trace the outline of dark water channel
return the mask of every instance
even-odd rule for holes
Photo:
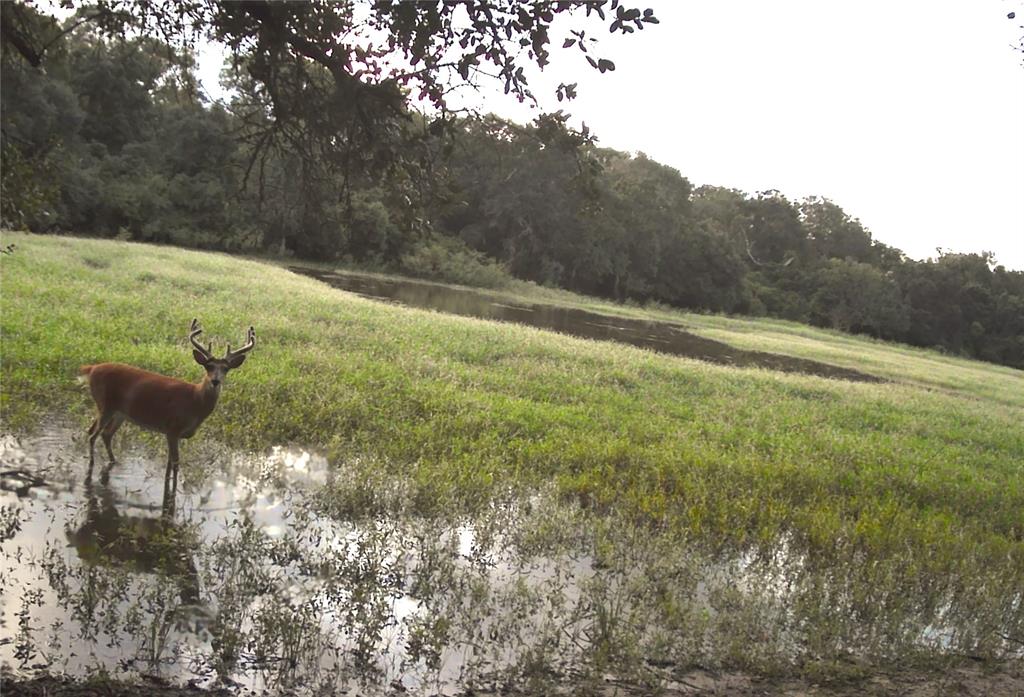
[[[579,309],[542,304],[513,304],[485,292],[407,280],[399,281],[292,266],[289,270],[315,278],[335,287],[373,299],[391,301],[412,307],[435,310],[453,314],[522,324],[588,339],[619,342],[660,352],[738,367],[755,367],[852,381],[883,382],[881,378],[854,370],[810,360],[763,352],[745,350],[693,334],[674,323],[642,320],[595,313]]]

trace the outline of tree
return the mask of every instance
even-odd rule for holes
[[[869,264],[877,258],[871,235],[857,219],[852,218],[836,204],[825,198],[812,197],[804,200],[799,207],[800,218],[808,234],[810,247],[816,255],[823,259],[848,259]]]
[[[72,27],[89,22],[109,36],[132,34],[158,38],[171,47],[189,48],[200,38],[218,42],[229,49],[236,70],[243,71],[257,84],[258,106],[267,110],[262,132],[250,135],[257,151],[283,141],[301,157],[339,172],[378,171],[406,163],[405,135],[410,98],[425,100],[440,113],[439,132],[445,127],[450,92],[455,86],[492,78],[520,100],[532,100],[527,67],[543,68],[550,60],[551,28],[558,14],[595,16],[613,33],[629,34],[658,21],[650,9],[629,8],[614,0],[558,0],[525,4],[515,0],[476,0],[461,2],[401,2],[397,0],[367,1],[357,13],[355,3],[320,0],[301,2],[194,0],[190,2],[109,0],[84,5],[69,0],[61,5],[80,9],[64,24],[21,3],[2,3],[2,38],[5,49],[17,52],[30,66],[39,67]],[[595,39],[581,27],[572,29],[562,47],[580,50],[588,63],[602,73],[614,69],[614,62],[594,56]],[[557,98],[572,98],[576,85],[560,85]]]
[[[750,222],[746,235],[747,248],[749,261],[755,266],[787,265],[797,259],[804,259],[808,251],[807,231],[802,225],[798,211],[789,200],[778,191],[771,190],[758,193],[756,197],[747,201],[747,206]]]
[[[904,302],[899,284],[871,265],[848,259],[830,259],[817,274],[816,288],[812,300],[812,312],[815,323],[844,331],[867,333],[880,338],[895,339],[903,336],[909,325],[908,310]]]
[[[438,227],[459,236],[471,247],[505,263],[514,274],[543,283],[562,284],[575,277],[578,252],[586,243],[587,231],[581,223],[580,214],[586,204],[586,168],[581,169],[576,150],[579,141],[566,140],[566,132],[549,117],[531,126],[521,126],[493,116],[461,122],[458,146],[450,161],[452,187],[449,204],[438,215]]]
[[[80,129],[84,116],[73,91],[59,76],[41,74],[23,62],[5,39],[0,45],[0,102],[4,106],[0,111],[0,157],[3,163],[0,178],[0,218],[5,225],[47,228],[58,205],[64,160]],[[0,6],[4,12],[3,29],[7,29],[7,4]],[[33,13],[27,21],[42,21]]]
[[[601,152],[600,159],[604,168],[604,181],[608,183],[604,198],[616,200],[614,204],[609,206],[608,213],[617,219],[625,237],[628,262],[624,276],[617,283],[618,300],[628,297],[645,299],[657,294],[656,287],[660,273],[668,288],[668,277],[664,273],[664,253],[671,245],[690,216],[690,195],[693,187],[676,169],[655,162],[642,153],[634,157],[608,150]]]
[[[904,339],[914,344],[933,347],[1024,368],[1024,272],[1010,271],[997,265],[992,254],[955,254],[946,252],[933,259],[922,262],[908,261],[898,268],[895,275],[904,289],[906,301],[910,308],[910,323]]]

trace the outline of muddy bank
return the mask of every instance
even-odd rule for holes
[[[318,279],[334,287],[359,294],[369,298],[396,302],[412,307],[435,310],[458,315],[521,324],[583,338],[619,342],[655,351],[736,367],[756,367],[784,372],[807,374],[834,379],[864,382],[884,382],[881,378],[858,371],[810,360],[763,352],[743,350],[724,343],[692,334],[679,325],[666,322],[646,321],[596,313],[578,309],[540,304],[512,304],[484,291],[454,288],[437,284],[407,280],[400,281],[324,271],[292,265],[291,271]]]

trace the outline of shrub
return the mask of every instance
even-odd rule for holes
[[[412,276],[426,279],[492,289],[505,288],[512,284],[514,279],[503,265],[469,248],[460,240],[448,237],[440,237],[415,243],[400,259],[400,270]]]

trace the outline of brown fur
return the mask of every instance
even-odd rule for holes
[[[111,465],[115,462],[112,446],[112,438],[126,419],[142,427],[166,435],[168,446],[168,466],[167,475],[176,485],[179,456],[179,441],[183,438],[190,438],[215,408],[219,395],[219,386],[229,370],[244,361],[244,355],[227,360],[206,357],[197,352],[194,357],[207,371],[202,382],[194,384],[121,363],[106,363],[82,366],[80,371],[87,382],[99,413],[88,430],[90,459],[87,480],[91,479],[95,439],[102,437]]]
[[[119,363],[104,363],[82,366],[81,373],[87,376],[90,391],[99,411],[99,421],[104,422],[103,416],[119,414],[141,427],[177,438],[190,438],[216,406],[219,393],[210,382],[208,374],[198,385]]]
[[[88,429],[90,462],[87,479],[91,479],[95,440],[102,436],[111,464],[115,462],[111,444],[114,435],[126,419],[144,428],[165,434],[168,442],[168,476],[172,476],[176,485],[179,439],[191,437],[214,409],[218,400],[221,385],[229,371],[239,367],[255,344],[255,330],[249,326],[246,344],[233,353],[229,346],[224,358],[214,358],[209,349],[198,343],[197,338],[201,331],[197,319],[192,319],[188,338],[193,347],[193,359],[207,371],[203,381],[194,384],[120,363],[103,363],[80,367],[81,380],[87,383],[99,413]]]

